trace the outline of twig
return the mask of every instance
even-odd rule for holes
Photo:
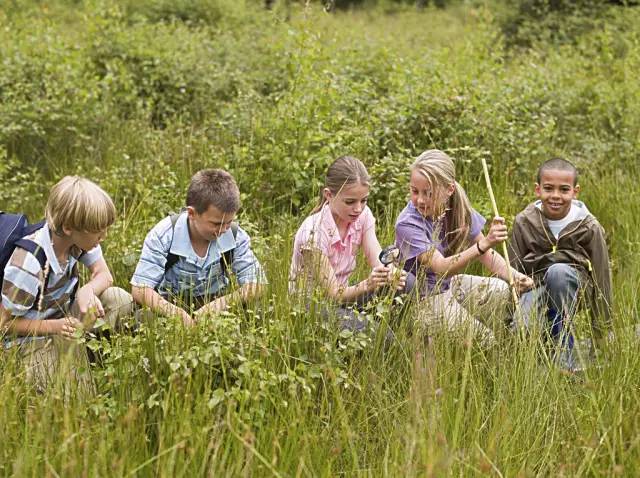
[[[505,240],[502,244],[504,260],[505,260],[507,268],[507,277],[511,290],[515,308],[516,316],[519,312],[519,301],[513,278],[506,241]],[[485,178],[487,187],[492,205],[494,216],[500,216],[495,199],[487,165],[485,158],[481,158]]]

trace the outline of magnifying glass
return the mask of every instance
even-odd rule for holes
[[[379,257],[380,262],[385,266],[387,266],[397,261],[399,257],[400,253],[399,248],[394,245],[391,245],[386,247],[380,252]]]

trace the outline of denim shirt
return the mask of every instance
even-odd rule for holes
[[[267,283],[261,266],[250,247],[250,238],[242,228],[238,228],[236,239],[230,229],[210,243],[205,257],[199,257],[193,249],[188,231],[187,213],[183,212],[179,216],[173,229],[170,216],[160,221],[146,236],[140,258],[131,281],[134,286],[155,288],[163,297],[174,296],[185,296],[194,297],[207,296],[214,297],[223,293],[225,288],[229,285],[229,278],[222,272],[221,259],[224,252],[234,249],[233,260],[228,271],[234,274],[240,286],[249,283]],[[174,265],[165,272],[165,267],[169,252],[179,257]]]

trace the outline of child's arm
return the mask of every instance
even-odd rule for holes
[[[338,281],[328,258],[321,251],[311,248],[302,250],[304,269],[312,271],[312,280],[320,285],[329,297],[339,302],[353,302],[359,297],[367,293],[373,292],[381,286],[387,283],[389,269],[383,266],[374,267],[368,278],[352,286],[342,286]]]
[[[420,254],[417,258],[421,265],[425,266],[437,274],[448,276],[454,275],[459,272],[465,269],[471,261],[477,259],[495,246],[507,239],[507,228],[502,218],[496,216],[492,223],[488,235],[485,237],[480,234],[476,237],[470,247],[453,256],[445,257],[434,247]]]
[[[611,271],[609,260],[609,256],[603,228],[599,225],[594,229],[593,236],[587,249],[589,252],[590,260],[592,264],[593,274],[595,281],[595,289],[596,296],[595,305],[597,310],[595,311],[599,318],[596,332],[599,334],[606,334],[606,329],[610,327],[611,323],[612,302]]]
[[[264,289],[264,285],[257,283],[248,283],[243,285],[233,292],[224,296],[219,297],[210,303],[206,304],[195,312],[195,318],[200,319],[204,314],[220,312],[226,310],[231,305],[235,303],[248,301],[261,295]]]
[[[382,248],[377,238],[375,231],[375,227],[371,227],[366,230],[363,236],[362,245],[364,253],[371,268],[383,265],[380,263],[379,256]]]
[[[143,306],[147,307],[152,311],[164,316],[177,316],[182,318],[184,325],[188,326],[194,323],[188,312],[166,300],[156,291],[152,287],[132,285],[132,296],[135,302]]]
[[[70,338],[75,336],[76,330],[84,328],[82,324],[78,319],[72,317],[65,317],[60,319],[40,320],[33,320],[12,316],[10,312],[0,305],[0,329],[2,332],[0,336],[5,334],[21,336],[34,336],[61,335]]]
[[[80,314],[79,319],[84,320],[85,318],[91,323],[98,317],[104,317],[104,309],[99,299],[100,295],[113,284],[113,278],[106,262],[102,256],[88,266],[91,273],[91,278],[86,284],[78,289],[75,300],[76,300]],[[90,312],[89,316],[85,315]]]
[[[517,291],[521,293],[530,290],[534,285],[533,279],[511,267],[507,265],[506,260],[492,249],[490,249],[479,257],[478,260],[493,274],[506,282],[509,281],[508,271],[510,267],[514,283]],[[479,234],[474,240],[474,244],[479,243],[484,238],[483,234]]]

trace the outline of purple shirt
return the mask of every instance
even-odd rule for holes
[[[446,219],[442,219],[434,222],[431,218],[424,218],[410,201],[398,217],[395,225],[396,245],[400,250],[401,256],[406,271],[418,276],[418,265],[417,256],[435,247],[445,258],[447,245],[445,234],[447,228]],[[420,292],[422,296],[434,290],[445,291],[450,288],[450,278],[440,278],[432,270],[426,270],[426,280],[422,285]],[[478,212],[472,209],[471,218],[471,223],[468,237],[469,243],[481,232],[486,221]]]

